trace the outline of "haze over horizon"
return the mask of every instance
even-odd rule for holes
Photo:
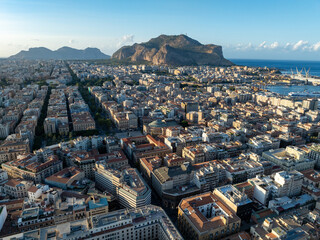
[[[204,44],[217,44],[223,47],[224,56],[229,59],[243,58],[248,59],[320,60],[320,32],[315,30],[320,20],[320,2],[315,0],[300,1],[296,0],[272,1],[230,1],[226,2],[218,1],[203,1],[197,3],[193,1],[167,1],[151,2],[143,0],[133,1],[95,1],[93,5],[87,1],[57,1],[47,2],[36,0],[29,1],[13,0],[0,0],[0,57],[8,57],[22,50],[27,50],[31,47],[44,47],[55,50],[64,46],[80,49],[84,49],[88,47],[96,47],[106,54],[111,55],[122,46],[147,41],[162,34],[173,35],[186,34]]]

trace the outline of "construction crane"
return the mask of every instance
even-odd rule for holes
[[[308,78],[309,77],[310,67],[307,71],[305,68],[305,77]]]

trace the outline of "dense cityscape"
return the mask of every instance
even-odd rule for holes
[[[0,239],[6,239],[223,239],[238,240],[261,239],[320,239],[320,233],[320,151],[320,115],[317,98],[281,95],[267,90],[267,85],[292,84],[300,81],[282,73],[276,69],[233,65],[225,67],[195,66],[174,67],[159,65],[106,64],[95,61],[31,60],[2,60],[0,64],[1,91],[0,156],[1,165],[0,178]]]

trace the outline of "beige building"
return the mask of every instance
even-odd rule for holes
[[[8,196],[16,199],[21,198],[28,197],[28,189],[34,184],[30,181],[23,181],[16,179],[10,179],[9,181],[4,184],[3,189],[4,194],[5,194]]]
[[[262,157],[263,158],[279,166],[284,170],[286,171],[290,171],[294,170],[301,171],[314,168],[316,161],[317,160],[310,159],[307,154],[304,150],[298,147],[294,146],[288,146],[284,149],[285,148],[276,149],[265,152],[263,152]]]
[[[205,154],[203,150],[201,148],[193,146],[187,146],[189,147],[185,147],[182,151],[182,157],[183,157],[192,164],[195,164],[200,163],[205,161]]]
[[[48,157],[48,161],[44,162],[39,161],[36,155],[28,154],[30,155],[20,155],[17,160],[10,161],[2,164],[2,169],[6,171],[10,177],[15,178],[19,178],[33,181],[40,184],[43,180],[47,177],[63,169],[63,164],[61,160],[55,155]]]
[[[201,240],[218,239],[228,236],[239,231],[241,222],[241,220],[229,206],[221,201],[220,201],[213,193],[209,192],[183,199],[181,201],[178,207],[178,228],[184,237],[187,239]]]
[[[115,114],[113,119],[116,126],[121,130],[136,129],[138,126],[138,119],[136,115],[132,112],[130,111],[126,111],[128,112],[119,112]]]
[[[92,130],[96,129],[95,122],[89,112],[84,112],[80,113],[76,113],[72,114],[73,130],[76,131],[81,131]]]

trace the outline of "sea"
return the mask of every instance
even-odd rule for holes
[[[287,60],[270,60],[238,59],[229,59],[233,62],[238,65],[250,66],[255,67],[261,67],[276,68],[280,70],[284,74],[291,74],[291,70],[295,74],[298,68],[298,72],[299,71],[303,70],[303,75],[305,72],[305,70],[309,71],[309,75],[314,76],[320,76],[320,61],[309,61]],[[306,85],[294,85],[288,86],[275,85],[265,87],[270,91],[278,93],[282,95],[287,95],[291,92],[320,92],[320,86]]]

